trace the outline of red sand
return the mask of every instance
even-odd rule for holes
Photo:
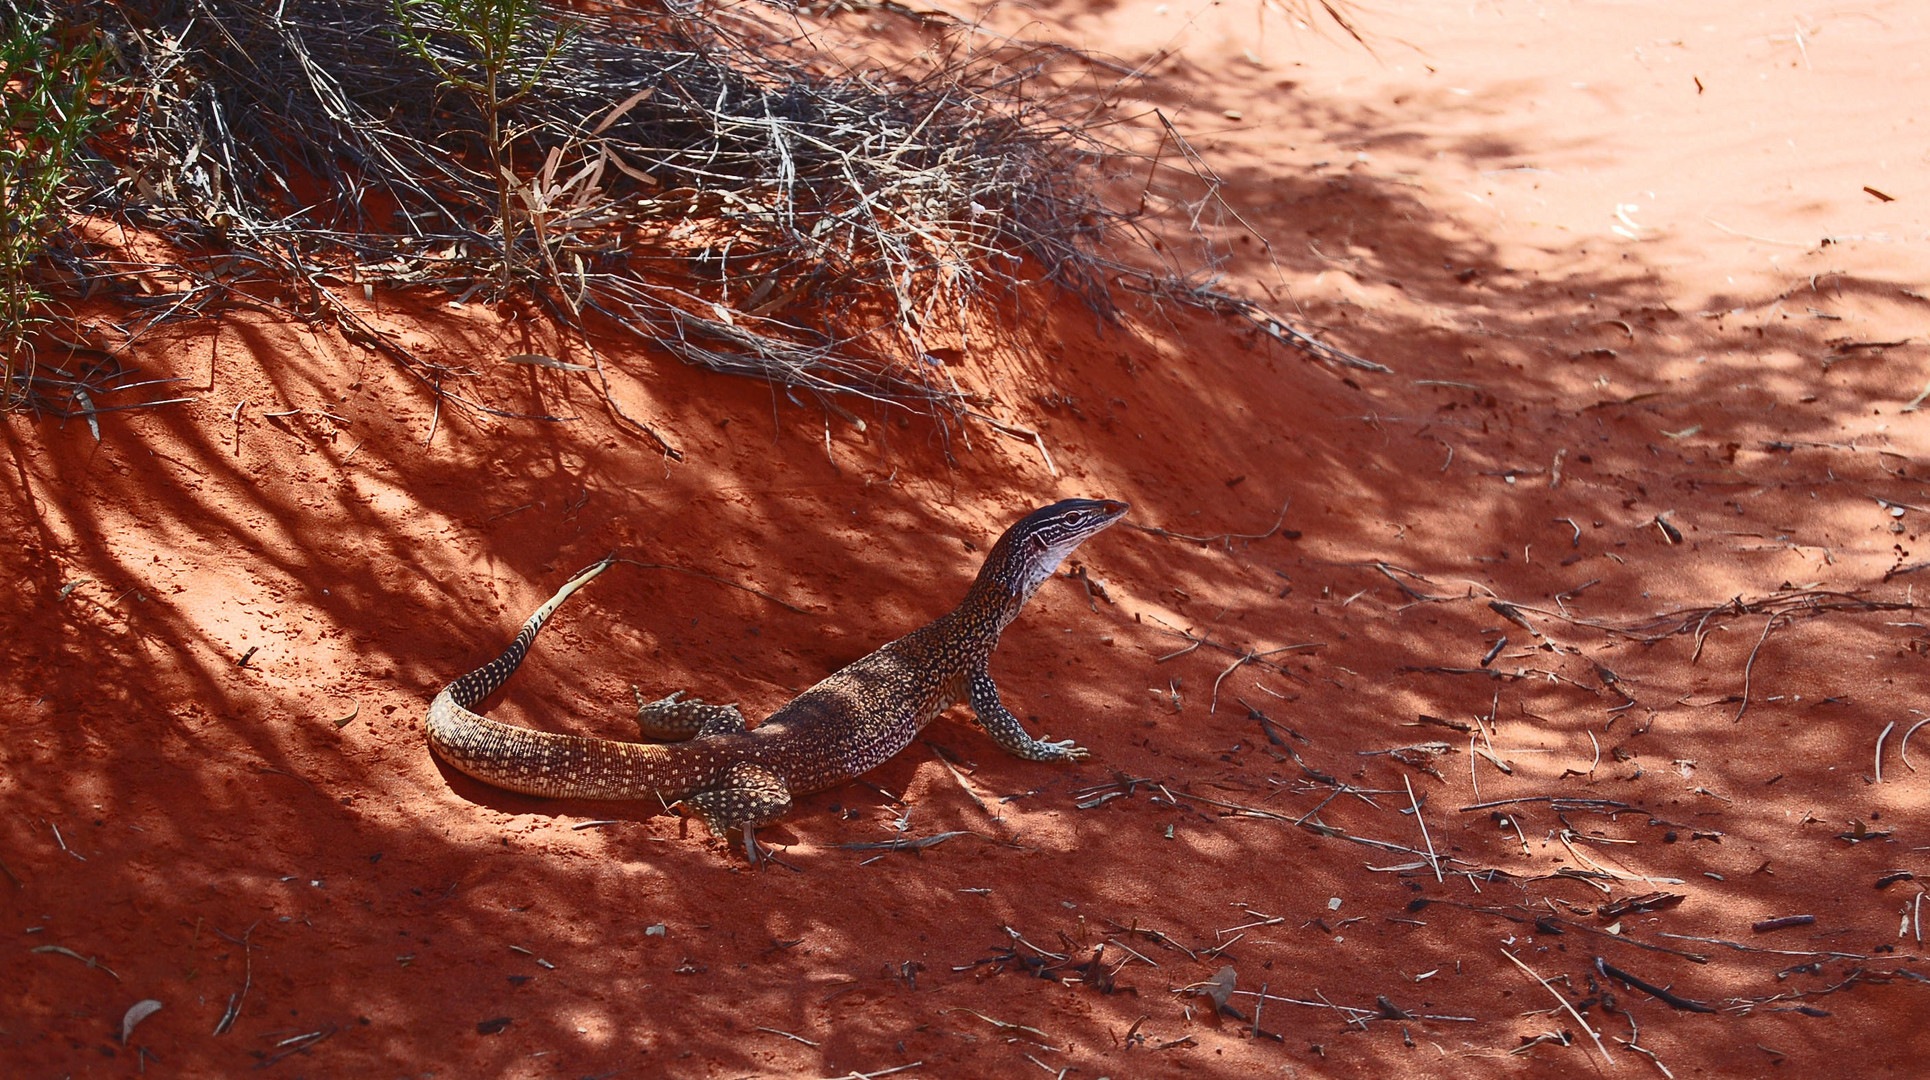
[[[1411,5],[1359,14],[1376,50],[1291,28],[1276,7],[1134,2],[1000,8],[992,26],[1110,52],[1152,72],[1121,114],[1160,104],[1227,181],[1226,198],[1273,246],[1243,243],[1226,281],[1396,373],[1332,370],[1221,321],[1143,310],[1118,331],[1062,310],[1047,364],[981,354],[965,364],[1052,453],[974,427],[968,442],[875,416],[862,432],[759,386],[628,353],[618,396],[686,451],[674,465],[614,420],[582,379],[494,358],[558,344],[544,328],[487,311],[378,296],[375,319],[433,357],[483,369],[463,390],[503,407],[577,416],[561,426],[440,417],[415,384],[332,331],[244,313],[151,336],[135,359],[198,387],[196,405],[105,418],[99,445],[81,425],[7,417],[0,517],[17,570],[0,577],[4,924],[15,943],[0,1020],[7,1076],[374,1076],[834,1076],[856,1070],[936,1077],[1662,1075],[1624,1042],[1632,1035],[1674,1076],[1919,1076],[1930,1044],[1930,985],[1918,929],[1930,780],[1896,753],[1925,704],[1930,631],[1909,601],[1924,575],[1926,346],[1929,210],[1924,12],[1903,0],[1829,12],[1775,2],[1715,15],[1684,4]],[[418,718],[436,687],[487,658],[568,573],[613,548],[768,591],[807,614],[686,574],[619,566],[570,603],[493,713],[558,730],[622,734],[633,683],[769,710],[827,671],[947,608],[999,528],[1029,507],[1072,493],[1130,499],[1135,523],[1195,535],[1282,532],[1207,546],[1116,527],[1077,556],[1111,598],[1092,611],[1077,580],[1048,583],[993,663],[1014,710],[1094,753],[1074,767],[1015,761],[957,717],[862,782],[809,798],[765,836],[784,862],[759,869],[675,815],[507,796],[445,770],[424,749]],[[1242,1022],[1182,993],[1230,965]],[[1596,974],[1594,958],[1718,1012],[1687,1012]],[[1624,802],[1621,814],[1519,802],[1505,822],[1474,803],[1554,797]],[[918,854],[841,850],[892,836],[968,832]],[[1601,919],[1594,906],[1661,890],[1680,906]],[[1589,626],[1686,625],[1692,632],[1645,645]],[[1579,1003],[1602,1048],[1507,953]],[[1801,589],[1854,602],[1763,609],[1762,597]],[[121,1045],[122,1015],[143,998],[164,1004]],[[1814,924],[1757,935],[1752,922],[1791,914]]]

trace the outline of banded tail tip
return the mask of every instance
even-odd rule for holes
[[[615,550],[603,558],[580,571],[569,580],[568,585],[577,585],[592,579],[606,570],[618,560],[618,554]]]

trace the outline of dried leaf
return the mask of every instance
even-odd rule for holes
[[[360,707],[359,700],[355,700],[352,709],[346,714],[331,721],[332,725],[337,729],[341,729],[354,720],[359,714]]]
[[[1234,966],[1228,965],[1223,967],[1211,978],[1190,988],[1192,993],[1210,998],[1215,1004],[1216,1009],[1226,1007],[1236,986],[1237,975]]]
[[[608,112],[592,130],[591,135],[600,135],[635,106],[654,95],[655,87],[648,87],[635,93]]]
[[[124,1016],[121,1029],[121,1041],[124,1046],[128,1044],[132,1032],[137,1025],[163,1007],[163,1002],[153,999],[145,999],[136,1003],[127,1010]]]
[[[85,421],[97,443],[101,441],[101,432],[96,414],[97,410],[91,398],[84,389],[76,389],[73,396],[81,404]]]

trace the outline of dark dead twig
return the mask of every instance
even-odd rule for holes
[[[1712,1014],[1718,1011],[1705,1003],[1679,996],[1666,989],[1643,980],[1606,962],[1602,957],[1596,956],[1593,960],[1596,969],[1604,978],[1612,978],[1662,1001],[1679,1010]]]
[[[231,996],[223,1013],[212,1033],[215,1037],[225,1034],[239,1016],[252,982],[252,957],[250,939],[255,928],[259,925],[258,921],[251,924],[239,939],[232,938],[218,930],[214,931],[223,937],[240,945],[244,952],[244,982],[242,988]]]
[[[1190,653],[1202,647],[1209,647],[1237,657],[1245,657],[1242,663],[1251,663],[1286,676],[1297,678],[1289,669],[1265,659],[1263,655],[1252,654],[1251,650],[1245,650],[1175,627],[1156,616],[1149,614],[1145,616],[1160,625],[1161,631],[1189,642],[1188,647],[1157,657],[1154,663],[1162,663]],[[1326,648],[1324,642],[1285,647],[1291,649]]]
[[[1900,979],[1920,983],[1930,983],[1930,977],[1906,968],[1897,968],[1885,971],[1859,967],[1851,970],[1840,981],[1812,990],[1798,990],[1762,997],[1729,999],[1727,1008],[1739,1015],[1749,1015],[1758,1007],[1786,1001],[1799,1001],[1832,995],[1865,984],[1884,984]],[[1815,1016],[1829,1016],[1827,1012],[1807,1006],[1798,1006],[1793,1010]]]
[[[1239,657],[1236,661],[1221,672],[1215,679],[1210,697],[1209,714],[1217,713],[1217,696],[1221,682],[1241,666],[1281,653],[1304,650],[1324,648],[1323,643],[1304,643],[1260,651],[1250,651]]]
[[[1176,539],[1206,545],[1217,543],[1229,544],[1234,540],[1250,540],[1267,538],[1278,532],[1291,503],[1291,498],[1282,505],[1273,523],[1264,531],[1256,533],[1241,533],[1229,532],[1204,536],[1195,536],[1177,533],[1160,527],[1147,526],[1128,521],[1122,523],[1128,528],[1163,538]]]
[[[890,841],[845,843],[837,845],[842,850],[866,852],[919,851],[943,843],[948,840],[963,835],[973,835],[969,830],[955,830],[917,838],[898,838]]]
[[[1774,613],[1766,622],[1757,643],[1752,649],[1746,662],[1740,703],[1732,722],[1739,722],[1749,704],[1754,665],[1760,650],[1779,619],[1783,618],[1782,613]]]

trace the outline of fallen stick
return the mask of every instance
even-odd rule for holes
[[[1599,1036],[1587,1023],[1580,1014],[1566,998],[1552,987],[1548,981],[1540,976],[1506,949],[1501,949],[1501,954],[1512,962],[1546,989],[1592,1039],[1604,1058],[1610,1066],[1615,1065],[1612,1056],[1608,1053]]]
[[[1615,979],[1634,989],[1638,989],[1680,1010],[1710,1014],[1718,1012],[1715,1008],[1704,1003],[1679,996],[1666,989],[1647,982],[1607,963],[1604,959],[1598,956],[1594,958],[1595,967],[1603,977]]]
[[[1437,857],[1410,782],[1404,773],[1402,777],[1416,819],[1422,833],[1427,850],[1428,860],[1437,878],[1437,883],[1444,880]]]

